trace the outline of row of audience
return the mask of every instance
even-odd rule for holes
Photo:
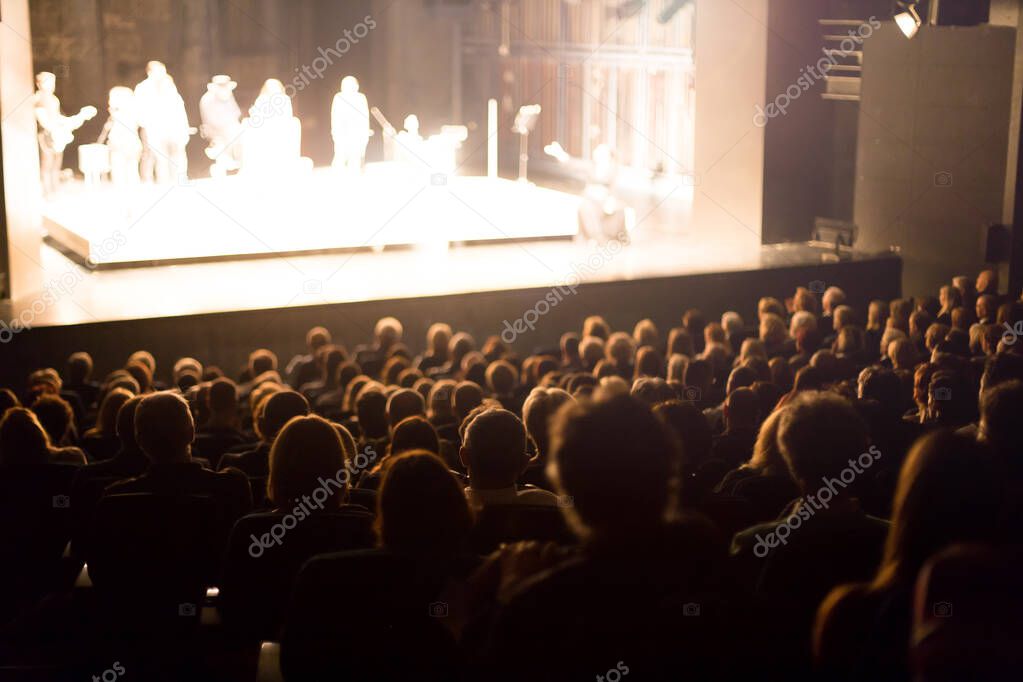
[[[870,303],[864,320],[835,286],[818,295],[802,287],[787,301],[763,297],[753,326],[731,311],[710,322],[695,308],[666,334],[645,319],[629,335],[594,315],[553,349],[522,357],[495,335],[482,344],[440,322],[429,328],[424,353],[412,354],[398,319],[380,319],[372,342],[349,351],[320,326],[308,331],[307,350],[281,366],[272,350],[256,349],[236,378],[184,356],[164,378],[150,352],[139,351],[97,383],[90,354],[74,353],[63,370],[34,370],[22,390],[0,389],[0,494],[5,522],[1,664],[92,670],[108,655],[131,659],[146,679],[206,676],[251,679],[260,640],[278,641],[283,679],[408,679],[555,679],[622,672],[642,679],[736,679],[753,674],[834,680],[1000,679],[1019,662],[1021,587],[1006,568],[1018,555],[1023,465],[1023,346],[1012,333],[1023,318],[1023,302],[1000,297],[994,272],[956,279],[935,297]],[[166,641],[186,644],[170,655]]]

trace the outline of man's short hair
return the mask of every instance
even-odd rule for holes
[[[981,398],[981,436],[1001,453],[1013,456],[1015,461],[1011,463],[1015,471],[1023,471],[1023,430],[1019,425],[1019,419],[1023,411],[1023,381],[1011,380],[999,384],[992,388],[985,390]]]
[[[321,326],[317,326],[310,329],[306,335],[306,342],[307,346],[310,350],[314,351],[323,346],[330,344],[332,339],[329,330]]]
[[[669,503],[672,480],[677,474],[679,456],[678,443],[646,404],[628,395],[618,394],[602,400],[566,404],[557,414],[551,432],[551,456],[547,474],[562,493],[574,499],[568,518],[579,532],[634,537],[636,530],[646,530],[661,523]]]
[[[514,485],[526,462],[526,432],[522,421],[512,412],[503,409],[489,408],[476,413],[467,424],[462,448],[463,460],[469,470],[471,484],[475,487],[496,488]]]
[[[464,419],[472,409],[481,404],[484,396],[481,387],[476,383],[469,381],[462,381],[457,384],[454,390],[452,401],[453,408],[456,416],[461,419]]]
[[[267,349],[257,349],[250,354],[249,359],[249,368],[253,378],[257,377],[265,372],[272,371],[277,369],[277,356],[271,351]]]
[[[425,401],[419,393],[411,389],[399,389],[390,394],[387,400],[386,407],[389,425],[392,429],[403,420],[412,416],[424,416],[426,412]]]
[[[730,427],[756,427],[759,411],[759,398],[752,388],[744,386],[737,388],[731,392],[725,400],[724,407],[727,414],[727,422]]]
[[[237,387],[231,379],[222,377],[215,380],[210,384],[207,399],[211,411],[215,413],[220,413],[232,411],[237,409]]]
[[[144,396],[135,410],[135,431],[136,441],[143,452],[154,462],[159,462],[177,459],[184,450],[186,452],[194,437],[194,424],[191,412],[186,401],[175,392],[163,391]]]
[[[387,417],[387,396],[379,385],[370,383],[363,387],[358,393],[355,403],[355,409],[364,437],[371,438],[381,438],[387,436],[389,427]]]
[[[297,416],[307,416],[310,411],[309,403],[303,395],[295,391],[283,390],[274,393],[268,398],[262,414],[260,431],[267,441],[272,441],[287,422]]]
[[[490,389],[494,394],[501,395],[508,395],[515,389],[517,382],[517,373],[514,366],[509,362],[505,360],[499,360],[492,363],[487,367],[486,374],[486,380]]]

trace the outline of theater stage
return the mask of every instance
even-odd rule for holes
[[[43,202],[43,226],[51,242],[82,263],[99,269],[345,251],[402,246],[570,238],[577,233],[578,195],[508,179],[424,173],[400,163],[369,164],[363,176],[350,177],[329,168],[300,168],[269,177],[247,175],[189,180],[168,186],[142,185],[126,190],[106,183],[91,187],[78,181],[66,184],[55,198]]]

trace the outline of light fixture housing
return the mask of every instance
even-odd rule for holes
[[[916,10],[916,2],[912,3],[900,3],[905,9],[901,12],[895,15],[894,19],[899,28],[908,39],[912,39],[917,33],[922,24],[922,20]]]

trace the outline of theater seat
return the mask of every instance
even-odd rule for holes
[[[216,512],[213,499],[203,496],[171,496],[141,493],[106,495],[99,501],[93,521],[86,558],[97,599],[107,615],[128,627],[162,626],[173,623],[175,627],[195,625],[204,598],[206,587],[214,582],[222,548],[218,526],[210,521]]]
[[[559,507],[519,505],[490,505],[484,507],[478,514],[470,536],[471,549],[481,554],[488,554],[502,543],[531,540],[555,542],[561,544],[573,544],[576,538],[570,532]]]
[[[330,679],[356,680],[362,682],[422,680],[433,681],[457,679],[457,647],[454,639],[443,622],[448,610],[437,599],[448,579],[447,567],[435,567],[381,550],[369,550],[317,556],[307,562],[299,574],[281,637],[281,669],[287,682],[317,682]]]
[[[741,497],[719,494],[711,494],[706,496],[696,508],[714,522],[726,538],[730,536],[755,524],[755,517],[754,510],[749,501]]]
[[[372,489],[360,488],[349,488],[349,502],[354,505],[358,505],[368,510],[375,515],[377,507],[377,491]]]
[[[289,521],[283,513],[262,513],[245,516],[236,523],[230,537],[218,602],[218,609],[225,625],[237,633],[260,639],[277,639],[295,577],[305,561],[318,554],[368,548],[374,546],[373,515],[359,507],[346,505],[336,512],[315,514],[299,520],[293,516]]]

